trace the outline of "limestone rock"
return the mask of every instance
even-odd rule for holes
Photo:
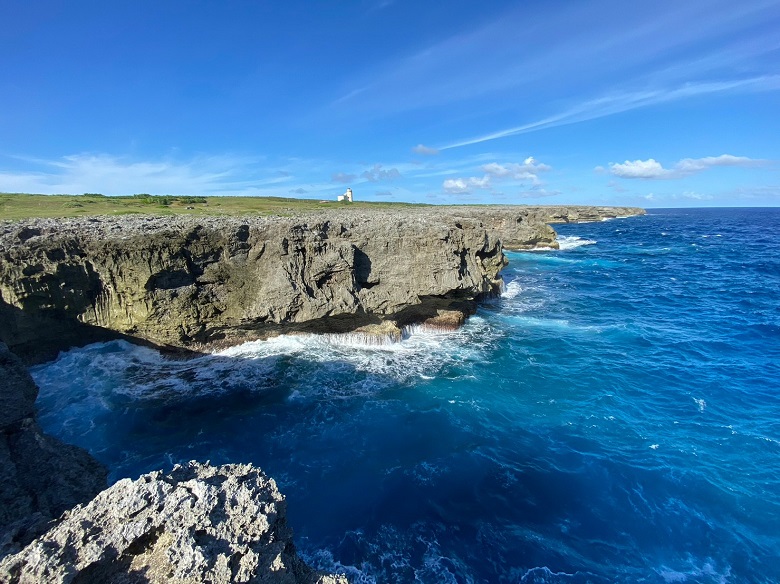
[[[218,467],[192,462],[185,466],[177,466],[168,474],[153,472],[135,480],[121,480],[98,495],[95,499],[64,514],[57,524],[19,553],[0,562],[0,580],[11,583],[68,582],[91,583],[200,583],[257,582],[280,583],[346,583],[346,577],[316,574],[298,558],[286,520],[285,500],[273,481],[252,465],[226,465]]]
[[[500,206],[466,207],[456,209],[463,215],[481,220],[489,230],[497,236],[505,249],[521,250],[545,248],[558,249],[556,234],[550,223],[570,223],[594,221],[645,214],[645,209],[627,207],[561,206]]]
[[[89,500],[106,486],[106,470],[83,449],[63,443],[43,433],[33,417],[33,403],[38,390],[22,362],[0,342],[0,403],[3,407],[0,428],[0,529],[0,558],[19,549],[41,532],[49,521],[75,505]]]
[[[244,217],[142,216],[47,219],[0,223],[0,339],[30,362],[54,357],[58,350],[118,336],[163,347],[193,350],[208,350],[287,332],[348,332],[389,322],[398,329],[409,324],[410,317],[419,311],[426,319],[439,310],[473,311],[475,301],[500,292],[500,272],[507,262],[502,249],[557,248],[556,234],[548,223],[592,220],[644,212],[640,209],[601,207],[466,206],[462,207],[413,207],[396,210],[347,208],[302,214],[296,217]]]
[[[498,239],[476,218],[456,218],[447,214],[331,212],[294,218],[146,217],[45,220],[0,225],[0,338],[21,354],[40,352],[49,344],[56,350],[97,340],[91,332],[109,331],[166,346],[198,349],[236,343],[286,331],[343,332],[397,318],[404,309],[434,300],[473,301],[500,291],[500,271],[506,263]]]
[[[38,394],[38,389],[21,360],[9,350],[5,344],[0,343],[0,428],[4,428],[27,417],[32,416],[34,412],[34,403]]]

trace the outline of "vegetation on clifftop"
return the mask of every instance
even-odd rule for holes
[[[0,220],[13,220],[33,218],[72,217],[99,215],[149,214],[158,215],[176,215],[181,214],[196,215],[289,215],[304,211],[327,209],[344,205],[357,208],[398,208],[412,206],[425,206],[420,204],[357,201],[353,203],[277,197],[182,196],[138,194],[130,196],[107,196],[97,193],[88,193],[81,195],[51,195],[0,193]]]

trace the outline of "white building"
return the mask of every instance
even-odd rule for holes
[[[353,202],[353,195],[352,190],[351,188],[347,188],[346,192],[343,194],[338,196],[338,200],[339,202],[344,201]]]

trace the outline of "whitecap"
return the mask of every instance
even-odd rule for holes
[[[558,238],[559,248],[561,250],[568,250],[587,245],[593,245],[597,243],[597,241],[576,236],[563,236]]]
[[[518,296],[522,291],[522,289],[518,281],[512,281],[505,285],[504,289],[502,292],[501,297],[507,299],[512,299]]]
[[[123,400],[173,400],[195,396],[217,395],[239,391],[277,395],[281,399],[280,386],[290,391],[284,399],[338,399],[374,395],[395,383],[413,383],[422,379],[430,380],[438,377],[459,378],[469,373],[467,363],[481,363],[492,326],[475,314],[465,326],[455,331],[436,331],[414,328],[406,329],[403,340],[391,342],[354,334],[340,335],[291,335],[250,342],[189,360],[171,360],[152,349],[138,346],[122,341],[92,345],[62,353],[57,361],[34,368],[33,373],[51,412],[68,409],[59,420],[90,418],[85,412],[106,411],[122,406]],[[343,383],[343,372],[360,372],[348,383]],[[317,378],[315,383],[301,383],[300,379],[307,376]],[[289,363],[300,363],[300,367],[289,368]]]

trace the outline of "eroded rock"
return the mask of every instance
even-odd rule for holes
[[[292,218],[144,217],[31,221],[26,231],[39,233],[19,243],[17,223],[0,232],[0,339],[24,356],[41,352],[47,344],[56,349],[98,340],[90,333],[108,331],[165,346],[194,349],[213,348],[289,331],[344,332],[393,320],[405,309],[428,301],[474,301],[500,291],[500,271],[506,262],[498,239],[477,219],[425,213],[378,212],[369,214],[332,212]]]
[[[287,526],[285,501],[274,481],[253,466],[239,464],[216,466],[192,462],[185,466],[177,466],[170,473],[154,472],[134,480],[121,480],[87,503],[65,513],[54,526],[19,553],[0,562],[0,581],[21,584],[46,582],[59,583],[200,583],[257,582],[280,583],[347,583],[346,577],[318,574],[301,561],[294,548],[291,529]]]
[[[63,443],[43,433],[34,418],[34,402],[38,389],[28,372],[19,359],[0,342],[0,401],[2,416],[0,429],[0,557],[18,550],[46,529],[48,522],[76,504],[88,501],[106,486],[106,469],[81,448]]]

